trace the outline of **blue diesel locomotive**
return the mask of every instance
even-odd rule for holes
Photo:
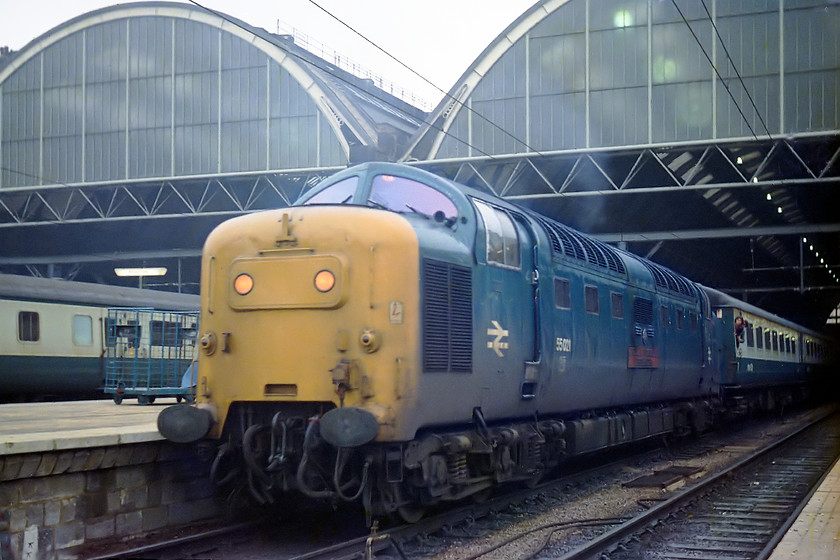
[[[220,443],[212,474],[221,485],[245,487],[258,503],[272,502],[285,492],[299,492],[311,498],[361,500],[372,515],[398,513],[407,520],[417,519],[428,504],[471,496],[507,480],[534,482],[568,458],[658,436],[704,430],[721,414],[771,406],[803,396],[814,368],[828,361],[828,341],[816,334],[693,282],[661,266],[598,241],[543,216],[413,167],[386,163],[369,163],[343,170],[312,189],[295,206],[233,219],[219,226],[206,241],[203,256],[197,405],[177,405],[163,410],[157,422],[162,435],[177,442],[217,439]],[[743,343],[734,326],[736,316],[749,323]]]

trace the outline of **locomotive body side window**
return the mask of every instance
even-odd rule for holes
[[[568,279],[560,278],[554,278],[554,287],[555,307],[562,309],[571,309],[571,298],[570,283]]]
[[[677,307],[675,311],[676,326],[677,330],[683,330],[684,326],[684,309]]]
[[[18,340],[25,342],[36,342],[40,340],[40,328],[39,313],[35,312],[22,311],[18,313]]]
[[[371,206],[390,210],[400,213],[412,212],[433,218],[438,212],[447,220],[456,220],[458,215],[456,205],[444,194],[438,190],[428,185],[408,178],[390,175],[377,175],[372,182],[367,204]]]
[[[599,314],[598,287],[594,286],[585,286],[584,298],[585,310],[587,313],[596,315]]]
[[[328,204],[347,204],[352,203],[359,179],[356,175],[338,182],[326,188],[304,202],[303,205]]]
[[[611,314],[613,318],[618,319],[623,319],[624,317],[623,295],[615,292],[611,292]]]
[[[689,320],[690,328],[692,331],[696,331],[698,326],[698,317],[696,312],[690,312],[689,315]]]
[[[512,218],[507,213],[500,209],[474,199],[475,204],[485,225],[486,235],[487,263],[499,266],[518,269],[520,265],[519,242],[517,230]]]
[[[74,315],[73,319],[72,330],[73,342],[75,345],[88,346],[93,344],[93,338],[92,317],[85,315]]]
[[[663,305],[660,309],[660,316],[661,322],[663,329],[670,326],[670,315],[669,310],[667,306]]]

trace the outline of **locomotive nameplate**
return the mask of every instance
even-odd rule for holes
[[[628,347],[628,368],[658,368],[659,364],[658,349],[654,347]]]
[[[309,255],[292,254],[290,255],[238,259],[233,261],[230,268],[228,283],[228,304],[232,309],[241,310],[296,308],[336,308],[341,306],[346,299],[347,269],[346,259],[341,255],[331,254]],[[327,291],[321,291],[316,287],[315,278],[321,271],[330,271],[335,277],[334,285]],[[253,287],[247,294],[238,294],[234,288],[234,280],[244,273],[253,278]]]

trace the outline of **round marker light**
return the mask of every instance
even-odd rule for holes
[[[254,281],[252,277],[248,274],[242,273],[237,276],[234,281],[234,289],[238,295],[246,295],[251,292],[254,286]]]
[[[320,292],[325,293],[330,291],[335,285],[336,280],[334,275],[331,271],[324,269],[317,273],[314,278],[314,284],[316,289]]]

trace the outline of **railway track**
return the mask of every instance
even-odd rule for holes
[[[808,426],[773,445],[749,455],[734,465],[662,503],[640,516],[601,536],[586,546],[562,556],[562,560],[606,559],[612,560],[649,559],[678,560],[750,560],[767,558],[786,532],[832,465],[840,452],[840,415],[835,414],[815,425]]]
[[[431,514],[416,524],[389,527],[369,532],[359,521],[361,511],[336,511],[297,515],[287,522],[271,521],[211,532],[205,537],[193,535],[183,542],[177,538],[140,548],[105,554],[101,558],[230,558],[304,560],[352,558],[389,558],[471,559],[563,557],[568,559],[589,558],[666,558],[670,560],[697,558],[699,553],[728,548],[730,552],[707,556],[716,559],[753,558],[752,551],[771,538],[766,525],[780,525],[777,518],[789,516],[797,509],[784,482],[797,486],[803,477],[819,477],[818,471],[831,462],[822,455],[792,451],[793,455],[769,460],[767,469],[760,470],[757,463],[768,447],[779,448],[777,441],[808,421],[805,414],[781,422],[760,422],[742,431],[714,434],[668,450],[656,449],[578,472],[530,489],[517,488],[483,501]],[[700,482],[691,481],[688,475],[682,477],[691,490],[674,491],[669,482],[654,488],[629,488],[628,481],[663,464],[686,464],[708,456],[725,457],[726,464]],[[741,489],[713,490],[708,481],[734,480],[735,472],[745,472]],[[812,445],[813,449],[837,447],[837,434],[821,437],[822,445]],[[618,496],[618,505],[611,506],[601,492]],[[702,536],[703,527],[718,531]],[[665,496],[679,498],[677,506]],[[661,556],[644,556],[654,550]],[[697,491],[707,498],[697,498]]]

